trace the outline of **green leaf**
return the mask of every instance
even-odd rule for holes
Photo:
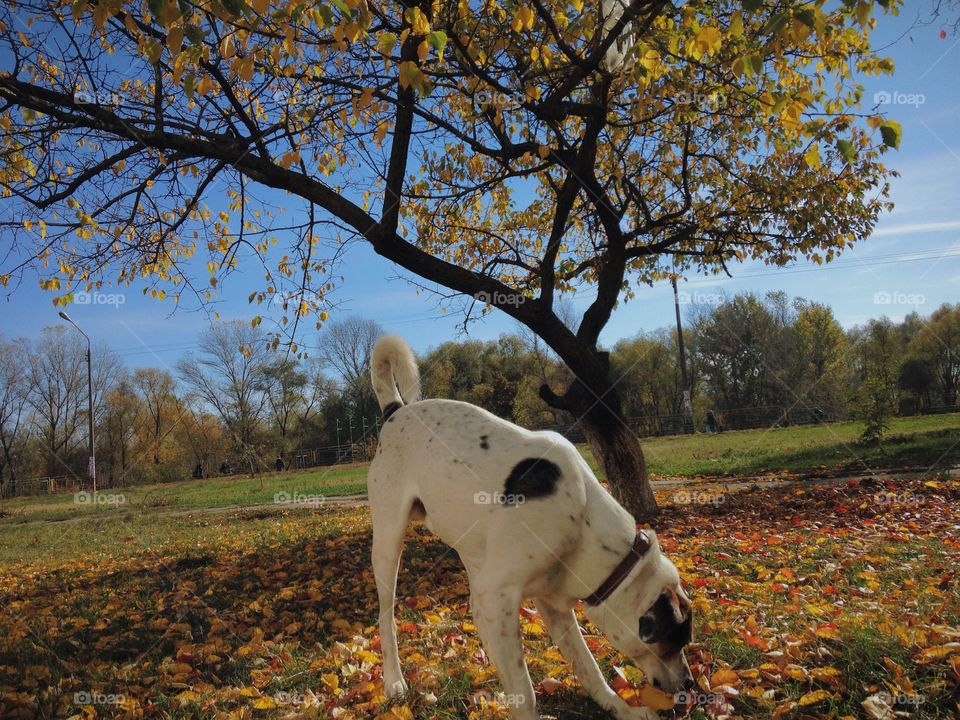
[[[790,18],[789,14],[785,12],[781,12],[771,17],[768,21],[763,31],[764,34],[776,34],[784,27]]]
[[[377,42],[377,50],[383,54],[390,56],[397,42],[398,38],[394,33],[388,32],[384,32],[379,35]]]
[[[743,5],[744,9],[748,11],[755,11],[761,7],[763,3],[763,0],[744,0]]]
[[[879,127],[884,145],[895,149],[899,149],[902,133],[900,122],[889,120]]]
[[[440,30],[436,30],[429,33],[428,38],[429,43],[441,54],[442,54],[448,40],[446,33]]]
[[[856,157],[856,152],[851,142],[850,141],[841,139],[837,141],[836,146],[837,149],[843,158],[848,162],[852,162]]]
[[[184,31],[189,41],[194,45],[202,45],[205,37],[203,29],[197,25],[187,24]]]
[[[811,9],[801,9],[795,13],[795,18],[811,29],[815,27],[816,15]]]
[[[332,4],[338,8],[345,17],[350,17],[351,12],[349,8],[343,0],[330,0]]]

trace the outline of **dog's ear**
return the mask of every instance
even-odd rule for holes
[[[678,588],[679,592],[670,586],[664,587],[664,593],[669,597],[670,605],[674,618],[677,623],[682,623],[689,616],[691,608],[690,602],[681,588]]]

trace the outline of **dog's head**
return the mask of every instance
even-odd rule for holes
[[[651,545],[644,557],[619,588],[601,604],[586,609],[587,616],[604,634],[618,651],[633,660],[650,683],[666,692],[675,693],[691,687],[694,682],[683,649],[692,639],[692,610],[690,601],[680,584],[679,574],[673,563],[661,552],[655,533],[646,530]]]

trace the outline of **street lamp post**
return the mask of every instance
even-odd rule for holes
[[[92,363],[91,342],[89,337],[64,311],[60,311],[58,315],[79,331],[87,341],[87,359],[88,391],[88,437],[89,441],[88,452],[88,476],[92,486],[92,490],[95,494],[97,490],[96,481],[94,414],[92,376]]]
[[[672,278],[671,282],[674,295],[677,331],[678,347],[680,359],[681,378],[685,419],[684,424],[684,431],[691,433],[695,430],[692,415],[692,388],[689,382],[687,368],[686,357],[681,319],[679,296],[676,278]]]

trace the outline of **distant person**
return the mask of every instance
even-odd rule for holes
[[[282,456],[278,455],[275,462],[275,468],[277,472],[285,470],[285,464]]]
[[[221,475],[228,475],[232,474],[232,469],[227,461],[223,461],[220,466],[219,471]]]
[[[195,479],[203,479],[204,475],[204,467],[202,462],[198,462],[193,472],[193,476],[191,476]]]
[[[713,434],[718,433],[718,423],[714,412],[712,409],[707,411],[706,418],[706,429],[708,433]]]

